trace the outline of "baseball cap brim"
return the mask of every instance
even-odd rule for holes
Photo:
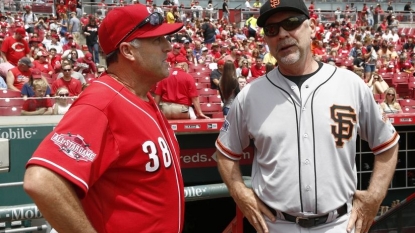
[[[260,9],[260,15],[257,20],[257,25],[261,27],[265,26],[265,24],[269,17],[278,12],[288,12],[286,11],[298,12],[307,16],[308,20],[310,18],[308,9],[305,4],[303,0],[280,0],[276,2],[272,0],[272,4],[271,6],[271,1],[266,1]]]
[[[280,7],[276,9],[272,9],[267,11],[259,16],[257,20],[257,25],[261,27],[265,26],[266,22],[268,19],[270,17],[275,14],[275,13],[285,11],[283,12],[291,11],[300,13],[304,14],[302,11],[296,8],[290,7]],[[308,14],[305,14],[308,17],[306,18],[310,18]]]
[[[150,24],[146,25],[150,28],[152,27],[154,29],[146,30],[136,30],[138,31],[132,33],[132,35],[128,37],[125,41],[131,40],[137,38],[147,38],[154,37],[163,36],[175,33],[182,29],[183,25],[182,23],[176,23],[170,24],[164,23],[156,27],[149,25]]]

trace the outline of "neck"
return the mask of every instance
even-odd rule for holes
[[[108,72],[108,75],[121,84],[125,87],[135,95],[141,99],[145,101],[148,101],[147,94],[150,89],[151,89],[152,85],[150,85],[145,82],[142,81],[138,75],[127,71],[117,70],[108,69],[107,74]]]
[[[282,65],[284,66],[279,65],[279,69],[282,74],[290,76],[299,76],[313,73],[314,72],[318,69],[318,63],[313,59],[311,58],[307,60],[309,61],[304,60],[300,60],[297,62],[293,64],[289,65]]]

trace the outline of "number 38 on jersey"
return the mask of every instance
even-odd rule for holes
[[[170,167],[172,162],[171,154],[169,148],[167,144],[163,138],[159,137],[157,143],[160,149],[160,151],[158,151],[155,142],[151,141],[146,141],[142,146],[143,151],[149,156],[149,162],[146,163],[146,171],[149,172],[153,172],[157,171],[160,167],[160,166],[164,166],[166,168]],[[160,160],[162,157],[162,165],[160,165]]]

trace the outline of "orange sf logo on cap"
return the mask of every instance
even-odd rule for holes
[[[280,0],[270,0],[270,5],[272,8],[276,8],[280,3]]]

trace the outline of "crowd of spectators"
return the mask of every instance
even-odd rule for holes
[[[0,88],[21,93],[21,97],[26,100],[21,113],[25,115],[41,115],[65,112],[56,108],[61,103],[62,107],[64,102],[71,103],[91,81],[95,80],[106,68],[100,64],[99,46],[97,36],[100,19],[94,15],[81,14],[82,16],[78,19],[78,11],[70,6],[74,1],[68,1],[66,6],[63,1],[58,3],[56,15],[44,16],[37,15],[33,12],[30,4],[25,5],[21,2],[19,6],[22,10],[13,14],[9,11],[0,13],[0,46],[1,50],[0,65]],[[63,89],[69,92],[68,101],[56,101],[55,106],[53,102],[57,99],[67,98],[59,96],[59,90]],[[32,100],[43,97],[49,99],[48,101],[40,100],[36,102]]]
[[[168,53],[168,61],[173,69],[179,63],[185,62],[188,67],[187,72],[194,77],[197,86],[199,79],[194,75],[200,71],[199,67],[206,67],[209,71],[210,85],[204,87],[217,90],[217,94],[221,94],[220,81],[225,63],[234,65],[234,80],[248,83],[261,76],[276,66],[277,61],[269,52],[263,40],[263,30],[256,25],[257,14],[251,14],[242,26],[229,20],[227,0],[222,1],[223,18],[212,19],[213,6],[210,0],[204,9],[198,1],[192,1],[189,7],[176,1],[165,0],[161,7],[149,0],[144,3],[134,0],[130,2],[119,1],[109,5],[103,0],[97,6],[95,14],[88,14],[80,12],[81,1],[59,1],[56,10],[56,16],[39,17],[32,12],[30,5],[22,5],[20,11],[13,15],[9,12],[0,14],[0,39],[1,47],[0,70],[0,87],[21,92],[22,96],[31,97],[36,96],[32,90],[23,94],[22,88],[28,81],[34,89],[32,70],[41,72],[40,78],[44,79],[48,85],[44,96],[55,97],[58,89],[65,85],[70,97],[75,97],[92,81],[105,71],[105,67],[100,65],[100,51],[97,36],[98,27],[105,14],[114,7],[121,7],[126,4],[146,4],[149,11],[160,13],[168,23],[183,22],[183,29],[167,38],[172,44],[172,51]],[[358,9],[352,4],[333,12],[333,21],[324,24],[320,22],[314,2],[309,3],[310,16],[315,19],[317,24],[315,37],[311,40],[314,59],[354,71],[359,74],[376,95],[384,93],[392,84],[386,82],[381,75],[385,73],[414,73],[415,59],[414,40],[415,30],[403,31],[390,3],[384,12],[381,5],[371,6],[364,4],[362,9]],[[251,5],[250,0],[245,1],[245,10],[256,10],[262,6],[257,0]],[[227,87],[222,87],[228,91],[223,99],[225,104],[223,112],[226,116],[226,106],[230,105],[229,96],[234,97]],[[359,12],[357,20],[352,21],[352,14]],[[404,9],[412,10],[409,2]]]

